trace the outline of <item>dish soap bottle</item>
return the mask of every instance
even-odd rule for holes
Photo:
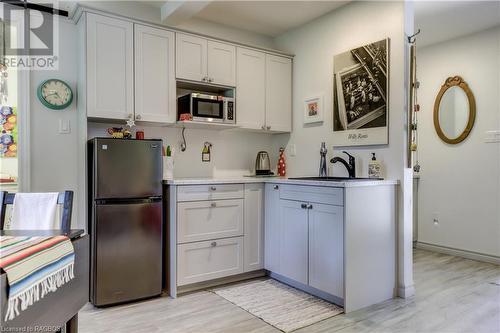
[[[284,153],[285,149],[281,147],[279,150],[279,156],[277,168],[278,174],[279,176],[284,177],[286,176],[286,166]]]
[[[381,178],[381,164],[376,158],[375,153],[372,153],[372,158],[368,165],[368,177],[371,178]]]

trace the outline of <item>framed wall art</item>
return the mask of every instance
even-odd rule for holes
[[[387,38],[348,51],[334,56],[333,115],[333,126],[335,146],[355,146],[388,144],[389,107],[389,39]]]
[[[305,99],[304,104],[304,124],[317,123],[323,121],[323,112],[324,114],[323,105],[323,96],[319,95]]]

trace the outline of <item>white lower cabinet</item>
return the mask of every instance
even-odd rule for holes
[[[310,287],[333,296],[340,300],[344,298],[344,211],[343,202],[335,199],[337,196],[342,197],[342,189],[314,187],[309,186],[305,192],[302,186],[270,184],[266,184],[265,235],[265,268],[273,273],[296,282],[303,286]],[[301,201],[289,200],[291,192],[304,193],[299,199],[308,199],[305,195],[309,194],[310,201]],[[324,204],[332,202],[336,204]]]
[[[280,241],[280,269],[281,275],[306,285],[308,281],[308,211],[301,206],[305,203],[288,200],[280,200],[280,216],[281,220]]]
[[[280,185],[276,184],[265,184],[265,231],[264,235],[265,239],[264,263],[264,267],[266,270],[281,274],[280,263],[280,232],[281,228],[280,209]]]
[[[178,269],[177,280],[177,285],[181,286],[204,281],[223,277],[236,274],[243,273],[243,237],[236,237],[223,239],[183,244],[178,245],[177,250],[177,264]]]
[[[311,204],[312,208],[309,211],[309,282],[310,286],[343,299],[344,290],[343,279],[343,219],[343,207],[321,204]]]
[[[177,275],[177,286],[182,286],[243,273],[261,270],[264,266],[264,186],[261,182],[254,184],[228,184],[192,185],[176,186],[176,215]]]
[[[178,232],[178,243],[184,243],[243,235],[243,199],[238,199],[234,200],[218,200],[191,202],[181,202],[177,204],[178,219],[177,220],[178,224],[177,228]]]
[[[261,184],[245,184],[245,194],[244,205],[245,209],[244,218],[244,271],[247,272],[264,268],[264,186]]]

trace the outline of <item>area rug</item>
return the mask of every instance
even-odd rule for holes
[[[260,279],[219,288],[213,289],[213,292],[271,325],[284,332],[291,332],[298,329],[337,315],[343,313],[343,309],[316,297],[288,286],[272,279]]]

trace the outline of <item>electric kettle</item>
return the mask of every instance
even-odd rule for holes
[[[272,174],[271,171],[269,154],[265,151],[259,151],[257,155],[255,165],[255,169],[256,175],[268,175]]]

